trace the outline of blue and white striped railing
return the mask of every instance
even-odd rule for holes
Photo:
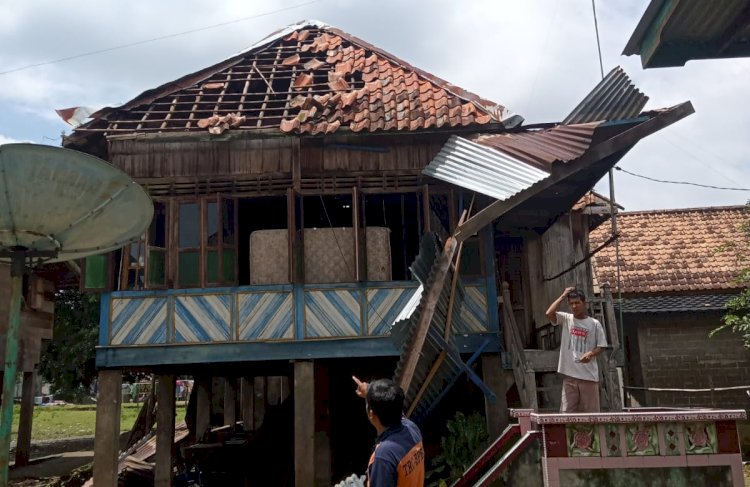
[[[130,346],[201,343],[284,341],[385,336],[399,313],[418,290],[415,281],[392,281],[355,284],[333,284],[296,286],[288,285],[178,290],[129,291],[111,293],[103,295],[100,346]],[[483,282],[465,284],[466,295],[460,313],[461,325],[456,327],[456,333],[480,333],[489,331],[486,287]]]

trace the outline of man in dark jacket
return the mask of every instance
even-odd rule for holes
[[[417,426],[403,415],[404,391],[392,381],[387,379],[376,380],[370,384],[353,377],[357,387],[356,392],[358,396],[366,399],[366,410],[369,420],[378,434],[377,443],[369,461],[367,473],[369,487],[423,487],[425,474],[424,461],[424,453],[421,434]]]

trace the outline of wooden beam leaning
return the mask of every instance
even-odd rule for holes
[[[458,226],[454,236],[458,242],[463,241],[475,234],[481,229],[504,214],[510,211],[525,201],[541,193],[560,181],[573,175],[595,163],[619,151],[629,148],[639,140],[661,129],[678,121],[694,112],[692,104],[688,101],[659,114],[650,119],[598,144],[578,159],[553,167],[553,171],[548,177],[526,189],[504,200],[498,200],[483,209],[463,224]]]
[[[454,255],[457,248],[457,240],[451,236],[445,243],[443,253],[439,256],[437,268],[428,283],[430,287],[426,290],[427,295],[421,299],[425,299],[425,305],[418,322],[414,337],[409,346],[409,351],[406,358],[399,384],[404,391],[408,391],[416,369],[417,363],[425,341],[439,299]]]
[[[120,370],[101,370],[98,374],[98,382],[96,422],[93,470],[93,477],[94,485],[101,486],[117,486],[118,465],[117,458],[119,447],[122,389],[122,375]]]
[[[171,374],[158,375],[157,404],[157,415],[156,448],[154,474],[154,487],[172,487],[172,481],[174,450],[175,416],[175,375]]]

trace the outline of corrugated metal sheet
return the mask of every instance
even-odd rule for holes
[[[422,173],[498,199],[503,200],[525,189],[547,177],[549,173],[528,165],[517,159],[507,154],[454,135],[446,143],[438,154],[423,171]]]
[[[428,332],[422,351],[411,350],[411,342],[426,303],[421,299],[408,320],[402,320],[394,325],[391,335],[401,353],[394,375],[394,381],[399,382],[407,356],[411,353],[419,353],[419,359],[410,387],[405,393],[405,403],[407,407],[413,403],[418,392],[426,381],[430,370],[443,349],[445,329],[447,318],[450,290],[453,273],[449,271],[446,277],[438,282],[435,278],[442,249],[436,234],[431,233],[424,236],[420,244],[420,252],[411,267],[413,273],[425,279],[424,297],[433,286],[441,286],[442,290]],[[449,386],[463,371],[460,354],[450,352],[443,361],[419,401],[411,416],[413,420],[419,422],[424,418],[445,388]],[[456,324],[460,318],[459,313],[462,298],[465,292],[459,280],[454,301],[452,324]],[[455,349],[451,337],[448,344]]]
[[[549,166],[554,162],[566,162],[580,157],[590,146],[595,129],[603,122],[591,122],[582,124],[560,125],[544,130],[483,136],[475,140],[479,144],[497,149],[523,162],[544,170],[549,170]]]
[[[636,117],[645,106],[649,98],[636,88],[630,79],[621,67],[616,67],[605,77],[563,121],[564,125],[584,123],[598,121],[627,119]]]
[[[750,0],[725,0],[677,2],[668,2],[664,0],[652,0],[627,43],[623,51],[623,55],[641,55],[644,67],[680,66],[690,59],[700,59],[745,56],[750,50],[747,43],[750,38],[750,21],[748,15],[750,7]],[[656,46],[645,46],[651,40],[652,32],[657,32]]]

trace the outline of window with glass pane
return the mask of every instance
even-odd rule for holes
[[[147,264],[147,283],[149,287],[161,287],[166,286],[166,264],[167,220],[167,205],[163,202],[154,202],[154,216],[148,233]]]
[[[200,264],[201,238],[200,231],[201,223],[199,202],[184,202],[179,204],[178,209],[178,223],[177,221],[178,239],[177,279],[179,287],[195,287],[201,285],[200,278]]]
[[[233,284],[236,280],[236,253],[237,249],[236,228],[236,204],[234,199],[222,199],[222,240],[221,267],[222,281]]]

